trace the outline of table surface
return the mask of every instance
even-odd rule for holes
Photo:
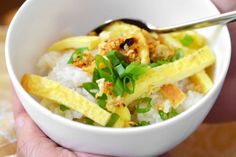
[[[192,135],[179,145],[170,151],[169,154],[172,157],[236,157],[236,121],[231,123],[213,124],[202,124]],[[0,156],[15,154],[16,150],[16,141],[13,115],[11,110],[12,90],[8,75],[6,69],[4,58],[4,44],[6,32],[6,27],[0,26]]]

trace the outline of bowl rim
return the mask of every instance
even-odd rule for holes
[[[144,131],[149,131],[154,129],[161,128],[160,129],[174,123],[179,123],[177,122],[183,120],[192,113],[203,105],[203,103],[212,97],[219,87],[222,82],[223,82],[228,70],[230,62],[231,56],[231,41],[229,44],[229,54],[222,71],[223,71],[218,79],[214,84],[213,88],[202,98],[196,104],[192,106],[188,109],[177,116],[165,121],[146,126],[141,127],[121,128],[113,128],[93,126],[85,124],[72,121],[61,116],[53,113],[44,107],[38,102],[29,94],[27,93],[21,85],[16,76],[10,59],[10,52],[12,33],[14,29],[16,22],[27,7],[29,7],[33,1],[29,0],[24,2],[24,3],[17,12],[12,21],[8,29],[6,38],[5,51],[5,57],[7,68],[9,75],[14,87],[18,94],[21,93],[21,96],[31,103],[34,108],[40,112],[40,113],[65,126],[72,127],[76,129],[84,130],[90,132],[116,134],[128,134],[141,133]],[[223,34],[230,40],[230,36],[228,28],[225,26],[222,27],[227,31]],[[208,7],[214,7],[216,13],[220,13],[214,3],[210,1],[211,6]]]

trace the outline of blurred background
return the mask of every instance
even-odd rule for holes
[[[24,1],[25,0],[0,0],[0,25],[5,25],[9,24],[10,21],[15,12],[19,7],[20,6],[21,6]]]
[[[16,138],[15,133],[14,120],[11,107],[12,101],[12,90],[10,81],[7,72],[5,64],[4,54],[5,38],[8,26],[11,20],[15,13],[25,0],[0,0],[0,157],[11,155],[14,155],[16,152]]]
[[[15,135],[14,120],[11,107],[12,101],[12,90],[5,64],[4,55],[4,49],[5,39],[7,28],[12,18],[19,7],[23,4],[24,0],[0,0],[0,157],[11,155],[14,155],[16,152],[16,143],[17,141]],[[236,157],[236,121],[231,123],[211,124],[203,124],[187,139],[182,143],[170,151],[167,156],[170,157]]]

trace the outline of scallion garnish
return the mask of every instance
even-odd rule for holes
[[[150,69],[150,67],[148,65],[142,64],[138,62],[133,62],[127,66],[125,70],[125,75],[127,74],[132,76],[133,78],[133,79],[137,80],[140,75],[142,75]]]
[[[93,80],[92,78],[93,82],[96,82],[96,80],[100,79],[100,76],[98,71],[95,67],[93,73]]]
[[[97,102],[100,107],[104,109],[105,109],[106,105],[106,100],[102,99],[97,99]]]
[[[162,66],[160,65],[171,63],[171,60],[169,59],[164,59],[160,60],[156,60],[158,61],[155,63],[150,64],[150,68],[151,67],[154,68],[152,67]]]
[[[124,92],[124,88],[122,83],[120,79],[118,77],[113,88],[113,92],[115,95],[116,96],[122,96]]]
[[[111,51],[109,51],[106,56],[107,56],[108,60],[109,59],[113,66],[115,66],[119,64],[120,64],[120,60],[117,56],[117,51],[113,50]]]
[[[132,76],[127,75],[126,76],[125,75],[123,79],[123,83],[124,91],[129,94],[130,94],[134,93],[135,85],[135,81]]]
[[[177,112],[173,107],[169,113],[169,118],[171,118],[179,114]]]
[[[115,113],[112,113],[110,118],[106,125],[106,127],[112,127],[116,122],[119,118],[119,115]]]
[[[87,83],[83,83],[83,88],[89,92],[89,93],[95,97],[96,93],[98,92],[99,88],[97,84],[93,82],[85,82]]]
[[[79,48],[75,50],[75,51],[71,56],[68,62],[66,63],[69,64],[73,64],[73,62],[78,56],[80,59],[84,59],[83,58],[84,51],[87,51],[89,49],[86,47],[82,48]]]
[[[178,48],[175,53],[171,60],[173,62],[180,59],[180,58],[184,57],[184,52],[182,48]]]
[[[97,102],[100,107],[104,109],[105,109],[106,105],[107,96],[108,95],[104,94],[102,96],[97,98]]]
[[[123,55],[117,51],[110,51],[105,57],[101,55],[96,55],[95,58],[96,67],[93,73],[93,82],[95,83],[97,79],[104,78],[106,82],[107,81],[111,82],[113,86],[113,94],[116,96],[122,96],[125,92],[129,94],[133,94],[135,87],[135,80],[137,80],[139,76],[144,74],[146,71],[150,69],[151,68],[147,65],[142,64],[138,62],[133,62],[127,66],[127,63],[126,63]],[[98,100],[98,102],[102,105],[100,106],[104,106],[104,101],[102,100]],[[90,93],[95,94],[88,89]]]
[[[162,111],[159,111],[159,114],[162,120],[166,120],[169,119],[168,116],[168,114]]]
[[[94,123],[95,122],[91,119],[86,117],[85,119],[85,123],[89,125],[93,125]]]
[[[171,63],[171,60],[167,59],[165,60],[158,60],[156,64],[158,65],[156,66],[159,66],[165,64]]]
[[[102,56],[100,55],[96,55],[95,60],[97,70],[100,76],[100,78],[105,78],[106,81],[109,81],[113,83],[115,82],[115,76],[110,62]]]
[[[66,106],[62,104],[60,104],[59,107],[62,112],[63,112],[70,109],[71,108],[69,108]]]
[[[121,64],[126,67],[127,65],[126,61],[125,60],[125,56],[119,52],[115,50],[112,50],[108,52],[106,56],[107,56],[107,57],[110,61],[111,63],[114,67],[118,65],[119,64]]]
[[[193,41],[193,39],[190,35],[186,34],[180,41],[182,44],[182,45],[186,46],[190,46]]]
[[[148,121],[140,121],[142,122],[138,122],[137,125],[138,126],[145,126],[150,125],[150,122]]]
[[[140,104],[137,105],[136,112],[139,113],[145,113],[150,111],[151,107],[152,107],[151,102],[152,99],[148,97],[145,97],[138,100],[138,102]],[[142,108],[141,105],[146,105],[146,107]]]
[[[96,55],[95,57],[95,61],[97,69],[103,69],[107,67],[108,65],[106,64],[109,64],[109,61],[105,59],[102,55]]]
[[[122,64],[119,64],[114,68],[116,72],[117,72],[120,77],[123,77],[125,70],[125,69]]]
[[[159,111],[159,114],[162,120],[166,120],[171,118],[179,114],[177,112],[173,107],[170,112],[166,113],[162,111]]]
[[[178,48],[175,53],[173,57],[169,59],[165,59],[157,60],[157,62],[155,63],[150,64],[150,67],[155,67],[160,66],[166,64],[168,64],[175,61],[180,59],[180,58],[184,57],[184,52],[182,48]]]

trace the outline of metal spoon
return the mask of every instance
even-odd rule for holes
[[[232,12],[225,13],[213,16],[208,17],[193,21],[177,25],[165,27],[155,27],[151,25],[145,23],[139,20],[134,19],[130,19],[126,18],[122,19],[109,20],[107,21],[103,24],[94,29],[92,32],[96,32],[98,35],[105,27],[114,22],[120,21],[124,21],[123,22],[135,25],[148,31],[153,31],[159,33],[169,33],[179,31],[196,29],[201,28],[208,27],[221,24],[225,24],[236,21],[236,11],[232,11]]]

